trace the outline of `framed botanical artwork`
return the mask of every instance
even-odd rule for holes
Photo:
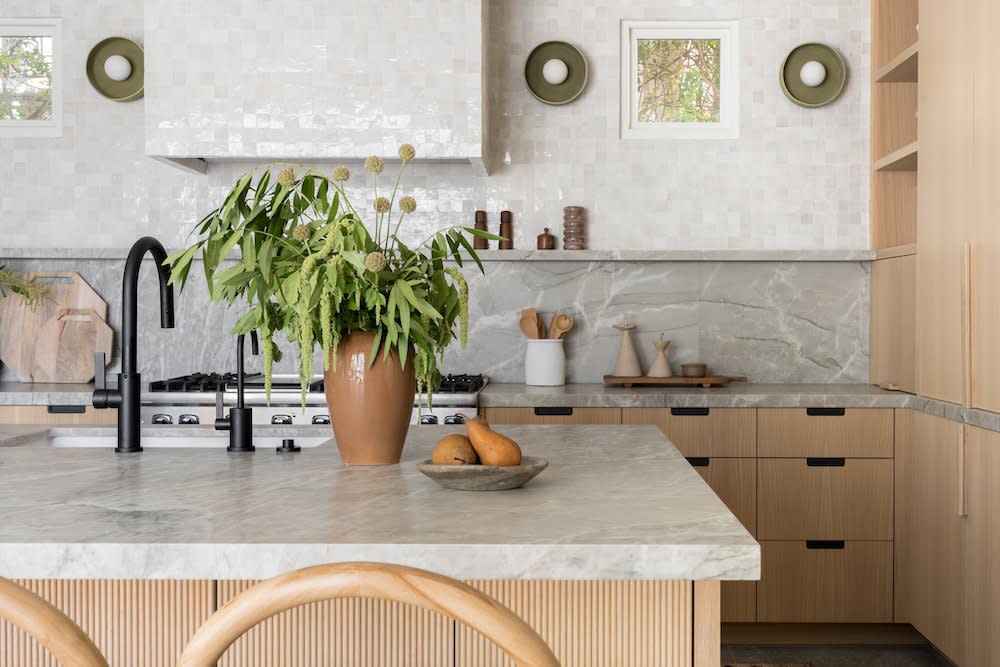
[[[739,23],[735,21],[690,22],[686,21],[626,21],[622,22],[621,51],[621,137],[627,139],[730,139],[739,137]]]
[[[0,136],[59,136],[62,132],[60,37],[61,19],[8,19],[0,18]]]

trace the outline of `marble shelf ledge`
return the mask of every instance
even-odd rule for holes
[[[871,261],[875,259],[876,251],[867,249],[721,249],[687,250],[653,249],[591,250],[564,250],[542,251],[527,249],[501,250],[492,249],[479,252],[481,259],[489,262],[512,261],[603,262],[844,262]],[[128,248],[0,248],[0,259],[124,259],[128,253]]]

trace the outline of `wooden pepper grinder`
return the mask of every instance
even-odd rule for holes
[[[486,211],[480,210],[475,211],[475,222],[474,226],[476,230],[488,231],[487,218]],[[489,245],[487,238],[474,237],[473,242],[474,249],[479,250],[488,249]]]
[[[555,236],[550,233],[548,227],[546,227],[542,234],[538,235],[537,240],[537,250],[555,250],[556,241]]]
[[[513,231],[512,214],[508,209],[501,212],[500,228],[499,232],[503,239],[499,241],[499,248],[502,250],[508,250],[514,247],[513,241],[514,229]]]
[[[620,377],[641,377],[642,373],[637,355],[631,335],[631,331],[637,327],[633,324],[629,324],[627,315],[623,324],[613,326],[623,333],[613,375]]]

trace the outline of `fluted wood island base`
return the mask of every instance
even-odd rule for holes
[[[497,493],[453,492],[422,476],[414,467],[452,427],[413,428],[400,465],[358,469],[341,465],[333,442],[286,458],[260,447],[255,454],[236,456],[208,449],[148,449],[140,455],[116,455],[101,449],[54,449],[43,444],[52,433],[28,427],[0,427],[0,575],[21,581],[65,611],[91,635],[113,665],[124,667],[172,666],[187,640],[212,612],[255,581],[317,563],[352,561],[390,562],[423,568],[472,583],[508,606],[540,632],[566,667],[609,666],[719,667],[720,661],[720,580],[751,580],[760,577],[760,546],[655,426],[610,426],[509,426],[502,431],[519,442],[526,453],[548,459],[551,466],[522,489]],[[351,599],[304,606],[279,615],[251,630],[229,650],[222,666],[399,665],[461,667],[508,664],[482,636],[437,614],[382,601]],[[17,630],[0,625],[0,667],[48,665],[52,662]]]

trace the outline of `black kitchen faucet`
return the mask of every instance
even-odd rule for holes
[[[230,409],[229,417],[223,417],[223,394],[221,390],[217,392],[215,430],[229,430],[229,445],[226,451],[236,453],[252,452],[256,449],[252,443],[252,408],[245,408],[245,393],[244,389],[245,381],[244,344],[245,334],[239,334],[237,340],[237,406]],[[257,332],[253,329],[250,333],[251,339],[251,348],[254,355],[260,354]]]
[[[99,352],[95,358],[95,389],[92,400],[93,406],[101,409],[118,408],[118,427],[116,452],[123,453],[141,452],[140,433],[140,405],[141,383],[137,360],[137,345],[138,273],[144,256],[149,252],[153,257],[159,280],[161,328],[174,328],[174,305],[173,290],[169,283],[169,270],[164,264],[166,253],[161,243],[153,237],[142,237],[132,246],[125,264],[122,294],[122,320],[121,335],[122,357],[122,372],[118,374],[118,389],[108,389],[106,385],[105,355]]]

